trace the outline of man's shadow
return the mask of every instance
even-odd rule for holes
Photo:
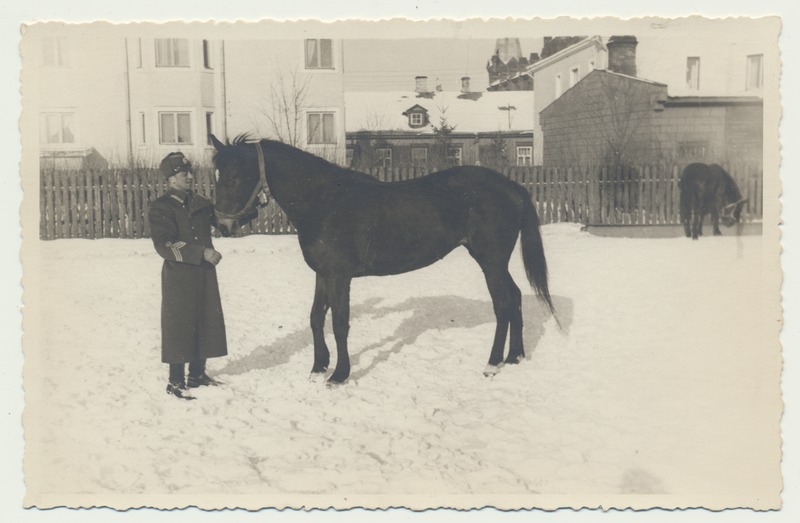
[[[352,372],[349,380],[354,381],[368,374],[372,369],[386,361],[393,354],[401,352],[403,348],[412,344],[423,334],[429,331],[440,331],[456,328],[460,329],[469,328],[488,323],[495,325],[495,318],[491,301],[451,296],[412,297],[399,304],[380,306],[381,298],[371,298],[362,303],[351,305],[351,323],[360,317],[368,317],[373,320],[393,314],[412,314],[402,320],[393,332],[387,332],[377,341],[361,347],[350,344]],[[309,326],[276,340],[269,345],[259,346],[243,358],[229,362],[218,374],[242,374],[252,370],[270,368],[287,363],[294,354],[307,351],[309,370],[313,361],[312,334]],[[522,297],[523,325],[523,338],[527,358],[534,352],[544,332],[544,324],[552,317],[535,296],[527,295]],[[553,296],[552,299],[563,335],[569,333],[573,317],[573,304],[571,299]],[[331,335],[329,314],[326,326],[326,336],[331,354],[331,371],[335,364],[336,348]],[[360,356],[368,354],[373,357],[367,366],[359,366]],[[486,355],[487,361],[492,341],[491,335],[486,341]]]

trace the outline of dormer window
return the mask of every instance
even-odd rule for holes
[[[428,124],[428,110],[419,105],[415,105],[408,109],[402,114],[408,118],[408,125],[412,128],[421,128]]]

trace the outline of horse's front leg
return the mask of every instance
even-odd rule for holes
[[[711,218],[713,230],[713,235],[718,236],[722,235],[721,231],[719,227],[719,206],[717,205],[711,210]]]
[[[310,316],[310,324],[313,336],[314,350],[314,363],[311,372],[314,374],[320,374],[326,372],[328,368],[330,359],[329,351],[324,338],[324,329],[325,319],[329,305],[328,293],[325,280],[317,274],[316,283],[315,294]]]
[[[351,277],[336,276],[328,279],[329,298],[331,306],[334,336],[337,346],[337,361],[335,370],[328,380],[329,384],[336,384],[343,383],[350,375],[350,365],[347,341],[349,330],[350,302],[350,293]]]

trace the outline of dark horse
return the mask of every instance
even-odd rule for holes
[[[722,167],[716,164],[692,163],[684,168],[679,182],[680,194],[680,217],[683,224],[686,236],[696,240],[702,235],[702,224],[706,215],[710,214],[713,227],[713,234],[717,236],[722,234],[719,228],[720,218],[727,228],[740,221],[742,209],[747,200],[743,198],[735,181]]]
[[[350,373],[348,348],[350,285],[353,277],[401,274],[428,266],[463,244],[484,272],[498,323],[486,373],[494,374],[502,363],[505,343],[510,323],[510,348],[505,363],[517,363],[524,357],[521,294],[507,268],[519,234],[526,275],[542,301],[554,312],[548,289],[548,276],[537,214],[525,189],[490,169],[472,166],[456,167],[416,179],[386,184],[366,174],[343,168],[283,143],[268,140],[252,143],[243,135],[228,145],[210,136],[216,150],[214,161],[217,171],[216,202],[219,229],[226,237],[256,216],[259,201],[272,196],[294,225],[306,263],[316,272],[316,289],[310,317],[314,346],[313,373],[326,373],[330,359],[323,332],[327,308],[331,309],[338,359],[329,383],[344,383]]]

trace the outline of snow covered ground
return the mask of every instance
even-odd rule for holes
[[[26,460],[28,501],[47,507],[75,498],[87,505],[151,506],[156,496],[170,496],[165,504],[215,506],[223,496],[237,495],[239,505],[550,506],[643,503],[649,506],[774,506],[780,485],[778,302],[765,271],[775,270],[759,236],[656,239],[599,238],[566,223],[542,227],[560,329],[527,287],[518,252],[512,258],[511,272],[522,290],[527,360],[488,379],[483,374],[495,326],[491,304],[480,269],[462,248],[427,269],[399,276],[353,280],[350,339],[352,374],[347,384],[334,388],[308,379],[313,357],[308,317],[315,283],[293,236],[256,236],[215,241],[224,257],[218,269],[229,342],[229,357],[209,361],[209,373],[226,383],[222,388],[198,390],[199,401],[183,402],[165,395],[166,365],[160,363],[160,262],[149,240],[63,240],[37,243],[39,265],[25,270],[38,276],[27,289],[25,314],[34,314],[41,328],[26,331]]]

